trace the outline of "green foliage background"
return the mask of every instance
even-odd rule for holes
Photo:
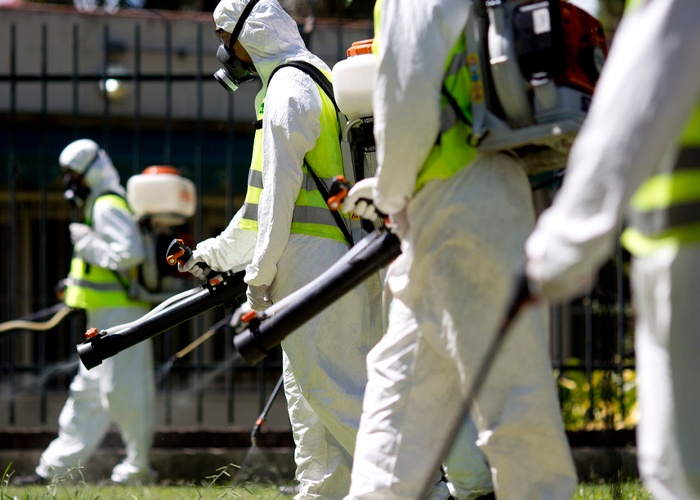
[[[592,370],[589,381],[584,370],[564,370],[555,373],[558,383],[564,425],[567,430],[610,430],[633,429],[637,423],[637,403],[635,371],[630,369],[623,370],[622,375],[606,370]],[[573,363],[578,363],[578,360],[569,360]]]

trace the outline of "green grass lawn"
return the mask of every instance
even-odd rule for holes
[[[638,481],[631,481],[615,484],[596,484],[580,483],[572,500],[654,500],[654,497],[645,489],[641,485]]]
[[[145,500],[152,499],[181,500],[204,499],[210,500],[217,499],[250,499],[271,500],[276,498],[291,500],[291,496],[281,494],[277,487],[264,485],[250,485],[222,486],[166,485],[136,487],[120,486],[98,486],[82,484],[72,485],[57,485],[21,487],[9,486],[2,493],[2,500],[50,500],[55,499],[78,500]]]
[[[186,500],[196,499],[246,499],[269,500],[278,499],[291,500],[292,496],[281,494],[276,486],[258,484],[230,485],[211,483],[207,485],[196,486],[191,484],[136,487],[116,486],[97,486],[82,484],[63,484],[44,486],[18,487],[5,485],[0,492],[2,500],[50,500],[54,499],[87,500],[134,500],[149,499]],[[637,482],[627,482],[619,485],[601,484],[580,484],[572,500],[653,500],[652,496]]]
[[[268,483],[248,481],[244,483],[241,475],[236,482],[235,472],[236,466],[229,464],[229,466],[218,469],[214,475],[199,483],[161,484],[145,486],[131,486],[90,484],[83,480],[80,467],[61,476],[56,476],[49,485],[21,486],[11,485],[12,473],[9,465],[0,478],[0,500],[49,500],[58,499],[65,500],[139,500],[156,499],[179,500],[222,499],[291,500],[292,496],[281,493],[278,485]],[[613,484],[596,484],[580,483],[572,500],[655,500],[637,480]]]

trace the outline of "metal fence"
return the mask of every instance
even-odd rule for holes
[[[60,150],[72,140],[89,136],[108,150],[123,180],[151,164],[176,165],[197,187],[197,213],[182,230],[197,241],[220,233],[242,202],[252,142],[252,127],[246,109],[252,110],[252,92],[227,96],[212,78],[215,46],[208,20],[188,20],[187,30],[174,28],[173,19],[119,19],[120,27],[95,16],[67,24],[65,19],[33,23],[30,44],[20,22],[3,24],[0,65],[0,162],[7,166],[0,176],[0,257],[0,323],[55,304],[53,285],[67,275],[71,246],[66,225],[78,217],[63,200],[57,160]],[[628,256],[619,248],[601,272],[598,286],[588,297],[551,309],[551,355],[568,429],[614,429],[634,427],[634,365],[632,316],[627,279]],[[277,353],[255,368],[238,362],[232,349],[230,328],[226,328],[183,359],[172,364],[172,357],[223,316],[224,310],[208,313],[154,338],[156,370],[159,377],[160,425],[251,425],[246,412],[239,411],[244,402],[258,412],[280,373],[280,357]],[[25,426],[53,424],[78,361],[75,346],[85,328],[80,317],[74,317],[48,332],[23,332],[0,337],[0,425]],[[372,32],[366,27],[336,25],[326,33],[315,33],[309,47],[315,52],[336,54],[325,58],[330,66],[342,56],[342,48]],[[110,78],[130,87],[127,100],[121,102],[104,90]],[[538,203],[545,206],[557,186],[553,184],[535,192]],[[175,32],[188,31],[186,41],[175,41]],[[126,62],[118,73],[113,72],[115,60]],[[51,38],[52,29],[62,33],[58,40]],[[189,418],[178,417],[186,407]]]
[[[197,185],[197,211],[192,220],[178,230],[189,235],[194,242],[219,233],[227,223],[242,198],[253,135],[234,118],[234,98],[226,94],[210,75],[203,72],[205,22],[193,22],[195,46],[188,69],[173,72],[173,58],[179,58],[172,46],[172,23],[163,23],[162,71],[155,72],[142,69],[141,23],[133,23],[132,69],[116,75],[109,72],[116,44],[108,22],[100,23],[103,63],[101,72],[82,71],[82,45],[95,43],[95,35],[83,37],[79,23],[72,24],[69,39],[58,48],[49,42],[49,22],[39,26],[32,35],[38,38],[38,53],[26,50],[19,40],[19,26],[10,23],[7,32],[8,67],[0,75],[0,84],[7,98],[1,118],[6,170],[2,178],[3,209],[0,224],[2,251],[0,322],[45,309],[55,303],[53,286],[67,274],[71,251],[67,225],[78,218],[63,199],[57,159],[61,149],[73,139],[91,137],[109,152],[123,180],[152,164],[175,165]],[[233,354],[231,329],[225,325],[214,338],[173,364],[173,355],[202,335],[206,329],[225,314],[223,310],[201,316],[154,339],[155,356],[159,386],[161,424],[236,424],[237,401],[262,409],[267,394],[280,374],[280,355],[274,355],[256,367],[249,367]],[[75,347],[85,329],[82,317],[69,318],[49,332],[15,331],[4,335],[0,341],[0,394],[2,413],[0,421],[9,425],[44,425],[55,421],[54,393],[61,401],[78,363]],[[115,113],[115,98],[103,90],[97,115],[93,96],[85,94],[95,88],[104,89],[110,78],[130,87],[131,116]],[[143,116],[144,86],[164,96],[162,116]],[[215,92],[226,115],[215,123],[206,114],[204,94]],[[177,119],[178,106],[172,99],[184,85],[194,105],[189,117]],[[69,47],[73,62],[55,73],[47,70],[53,54]],[[17,63],[23,56],[40,60],[39,71],[19,72]],[[22,110],[21,92],[31,92],[35,100],[30,110]],[[184,394],[188,417],[183,418],[174,393]],[[206,415],[207,400],[216,400],[216,418]],[[51,88],[60,88],[56,104],[50,100]],[[66,99],[70,99],[70,113],[65,113]]]

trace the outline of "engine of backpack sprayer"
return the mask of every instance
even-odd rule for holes
[[[513,151],[525,164],[529,174],[563,168],[571,145],[587,113],[593,91],[607,54],[607,47],[602,26],[598,20],[573,4],[558,0],[492,0],[474,2],[474,16],[470,19],[465,32],[468,64],[471,78],[472,133],[478,152]]]
[[[142,232],[146,249],[146,259],[139,269],[139,281],[133,280],[131,294],[135,298],[155,303],[161,302],[174,294],[182,291],[191,286],[192,276],[186,273],[179,273],[176,267],[169,266],[163,258],[169,245],[173,239],[189,239],[181,228],[196,211],[196,191],[192,181],[180,175],[179,170],[171,166],[149,166],[141,173],[128,178],[126,187],[128,203],[138,219]]]
[[[529,176],[544,171],[564,168],[569,149],[586,115],[594,88],[607,54],[607,47],[601,23],[576,5],[561,0],[475,0],[474,9],[465,30],[468,66],[472,83],[471,92],[472,136],[478,152],[511,151],[523,161]],[[373,134],[372,97],[376,62],[371,50],[372,39],[354,42],[348,51],[348,58],[337,63],[333,69],[333,87],[339,108],[346,116],[342,146],[346,180],[352,182],[374,175],[377,169]]]

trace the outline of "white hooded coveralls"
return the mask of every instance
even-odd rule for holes
[[[471,3],[463,0],[426,0],[419,2],[383,0],[374,104],[375,134],[379,169],[374,198],[378,210],[395,215],[402,238],[402,254],[389,269],[388,282],[393,294],[388,331],[368,357],[368,379],[348,499],[418,499],[424,485],[437,473],[430,467],[439,461],[445,435],[462,416],[460,397],[465,397],[503,314],[514,272],[524,260],[523,244],[535,222],[529,183],[521,165],[507,155],[480,156],[449,178],[431,180],[416,194],[416,177],[438,137],[441,89],[446,61],[471,12]],[[471,414],[479,431],[479,444],[490,466],[497,499],[568,499],[573,495],[577,479],[564,431],[549,358],[543,310],[534,308],[521,315],[500,352]]]
[[[565,180],[551,207],[542,214],[534,232],[527,241],[528,276],[547,297],[561,299],[584,293],[592,275],[611,254],[620,228],[621,214],[626,210],[633,195],[645,179],[666,169],[675,159],[677,140],[700,101],[700,3],[695,0],[648,0],[624,17],[617,30],[586,120],[571,151]],[[697,362],[700,318],[700,242],[661,249],[648,255],[633,257],[631,278],[636,310],[635,346],[639,409],[637,436],[640,473],[645,484],[658,500],[700,498],[700,434],[697,430],[697,417],[700,412],[700,396],[697,389],[700,367]]]
[[[69,396],[59,416],[59,434],[42,454],[35,472],[46,479],[81,465],[86,465],[113,423],[117,426],[126,450],[126,458],[112,470],[111,480],[118,483],[150,482],[155,476],[150,466],[150,454],[153,438],[155,385],[151,341],[144,341],[106,360],[89,371],[80,363],[78,373],[71,382]],[[74,245],[74,255],[91,265],[118,271],[126,271],[140,264],[144,258],[144,247],[140,230],[132,214],[101,200],[95,201],[103,193],[114,193],[125,197],[125,192],[119,183],[119,175],[104,151],[100,150],[94,164],[84,177],[91,192],[85,201],[84,212],[86,219],[92,214],[92,230]],[[104,329],[136,320],[148,312],[148,308],[137,306],[86,308],[86,326]]]
[[[303,158],[314,146],[321,131],[320,120],[322,101],[318,89],[311,77],[295,68],[281,68],[269,83],[269,75],[279,65],[289,61],[305,61],[329,72],[326,64],[306,49],[295,22],[276,1],[262,0],[253,9],[238,38],[250,56],[264,84],[254,103],[258,111],[264,98],[264,112],[262,128],[262,191],[258,206],[258,233],[239,228],[240,210],[221,236],[199,243],[192,256],[205,260],[214,270],[239,269],[247,264],[245,282],[252,286],[267,286],[267,294],[273,303],[306,284],[336,262],[349,249],[347,244],[326,238],[290,233],[293,209],[301,187]],[[296,499],[340,499],[348,492],[353,452],[366,379],[365,356],[381,335],[381,287],[377,276],[349,293],[283,341],[283,366],[289,414],[295,441],[296,476],[302,487]],[[213,16],[217,26],[231,33],[247,2],[243,0],[227,0],[219,3]]]

